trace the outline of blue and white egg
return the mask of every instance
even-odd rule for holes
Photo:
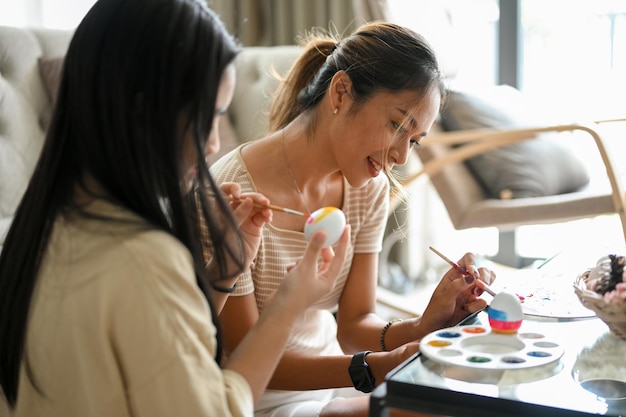
[[[488,319],[493,332],[499,333],[510,334],[516,333],[521,326],[523,318],[523,314],[521,302],[518,296],[509,292],[504,291],[497,294],[492,301],[488,309]]]

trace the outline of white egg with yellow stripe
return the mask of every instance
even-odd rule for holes
[[[325,246],[332,246],[338,241],[342,234],[346,223],[346,217],[342,210],[335,207],[324,207],[313,212],[307,220],[304,229],[305,238],[308,242],[317,231],[322,230],[326,232],[327,237]]]

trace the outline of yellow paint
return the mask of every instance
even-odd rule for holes
[[[451,342],[440,340],[433,340],[427,343],[430,344],[428,345],[435,347],[445,347],[451,345]]]
[[[318,223],[320,222],[329,215],[333,212],[338,209],[334,207],[326,207],[322,208],[318,216],[317,214],[314,219],[314,223]]]

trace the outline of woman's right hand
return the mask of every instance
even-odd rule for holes
[[[220,185],[220,189],[225,196],[231,200],[230,204],[233,215],[237,223],[239,234],[242,239],[246,269],[256,256],[261,239],[262,230],[265,224],[271,222],[272,218],[272,211],[268,208],[263,208],[269,205],[269,201],[266,197],[259,193],[241,193],[241,186],[237,183],[224,183]]]

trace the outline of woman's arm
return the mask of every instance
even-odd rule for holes
[[[375,351],[380,350],[379,336],[386,322],[376,315],[376,295],[378,272],[378,253],[355,253],[353,259],[349,274],[339,304],[337,315],[338,332],[337,336],[343,351],[347,353],[354,353],[365,350]]]
[[[258,320],[259,315],[254,293],[250,293],[242,296],[232,296],[228,298],[219,316],[220,322],[222,325],[222,338],[226,353],[234,351],[244,337],[250,330]]]

